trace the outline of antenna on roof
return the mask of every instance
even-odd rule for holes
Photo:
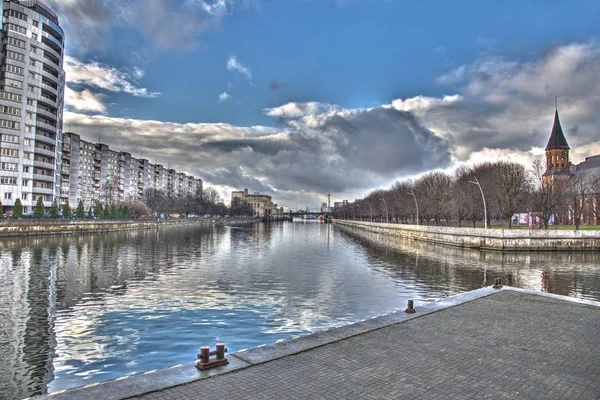
[[[557,112],[557,96],[555,96],[555,108]]]

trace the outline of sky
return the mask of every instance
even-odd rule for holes
[[[329,192],[333,201],[359,198],[372,190],[437,169],[448,170],[460,165],[501,159],[529,163],[541,157],[551,131],[556,95],[561,120],[575,163],[600,152],[600,1],[521,0],[517,1],[348,0],[48,0],[66,31],[66,107],[64,128],[95,142],[99,139],[114,148],[203,178],[205,187],[215,187],[228,202],[231,190],[244,189],[269,194],[283,207],[317,207]]]

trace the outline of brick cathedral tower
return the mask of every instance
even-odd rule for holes
[[[570,168],[572,164],[569,160],[569,152],[570,148],[565,137],[561,126],[557,108],[556,107],[553,126],[551,134],[545,150],[546,154],[546,170],[543,176],[543,182],[546,187],[548,185],[553,186],[557,183],[565,183],[571,178],[572,174]]]

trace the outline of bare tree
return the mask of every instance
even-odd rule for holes
[[[544,179],[543,174],[545,169],[542,161],[539,160],[534,161],[532,173],[533,177],[533,188],[530,193],[531,205],[532,209],[537,213],[539,213],[543,223],[544,229],[548,229],[550,219],[558,210],[563,200],[565,189],[561,181],[556,181],[551,184],[544,184]]]
[[[572,211],[573,221],[577,231],[580,227],[584,209],[592,188],[592,182],[589,175],[586,171],[580,171],[571,177],[568,183],[566,192],[571,213]]]
[[[498,190],[495,191],[495,197],[498,204],[499,211],[508,220],[510,230],[512,227],[512,217],[523,205],[531,185],[530,175],[527,170],[522,164],[511,162],[500,161],[494,164],[497,169],[497,174]]]

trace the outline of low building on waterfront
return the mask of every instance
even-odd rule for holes
[[[250,194],[247,189],[240,191],[232,191],[231,198],[232,201],[237,198],[244,202],[248,203],[251,207],[256,217],[264,218],[281,219],[283,218],[283,208],[272,202],[271,196],[262,194],[257,192]]]

